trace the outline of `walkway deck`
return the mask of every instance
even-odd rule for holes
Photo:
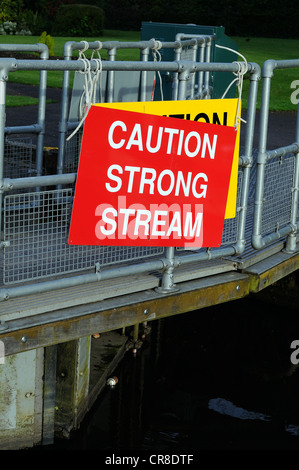
[[[52,292],[41,293],[8,300],[0,304],[2,321],[0,333],[0,338],[5,336],[5,343],[8,355],[34,348],[44,347],[96,333],[114,330],[129,326],[226,302],[242,298],[252,293],[258,292],[297,270],[299,266],[299,254],[290,255],[281,251],[284,245],[280,242],[258,253],[256,258],[217,260],[184,265],[175,270],[174,280],[179,290],[168,295],[160,293],[155,289],[160,285],[159,273],[150,273],[66,288]],[[25,336],[27,341],[21,341]]]

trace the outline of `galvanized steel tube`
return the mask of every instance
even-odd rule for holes
[[[263,199],[264,189],[265,166],[266,160],[267,139],[269,108],[270,94],[272,70],[268,71],[268,67],[264,65],[262,71],[263,82],[262,86],[261,107],[260,116],[259,141],[259,145],[257,161],[257,173],[255,197],[255,208],[253,224],[252,244],[255,249],[262,249],[265,245],[265,239],[264,241],[261,234],[262,222]]]
[[[281,61],[269,60],[265,61],[262,68],[262,75],[263,81],[262,90],[259,137],[259,144],[257,164],[256,194],[255,199],[255,206],[252,237],[252,244],[254,248],[258,250],[263,248],[272,242],[288,236],[286,250],[293,252],[296,244],[297,220],[298,196],[298,181],[299,176],[298,163],[298,140],[299,136],[298,127],[298,113],[297,117],[296,135],[297,143],[267,152],[267,138],[271,81],[274,69],[281,69],[299,67],[299,59],[285,60]],[[264,190],[265,166],[268,160],[279,155],[286,155],[289,151],[296,152],[295,175],[295,181],[293,189],[291,213],[290,222],[284,227],[271,233],[266,236],[262,237],[262,218]]]
[[[252,153],[255,122],[256,108],[257,97],[258,81],[260,78],[260,68],[256,63],[256,71],[250,75],[250,84],[248,100],[247,118],[245,139],[244,160],[246,163],[243,168],[243,175],[242,190],[240,200],[240,207],[236,210],[240,210],[239,221],[237,236],[237,240],[235,246],[236,254],[241,254],[245,248],[245,231],[247,211],[250,177],[250,173],[253,161]]]
[[[123,266],[116,268],[111,268],[100,271],[96,271],[92,273],[74,276],[20,286],[0,289],[0,301],[4,301],[12,298],[39,293],[52,291],[64,288],[77,286],[94,282],[132,275],[142,273],[165,270],[172,267],[171,276],[171,278],[167,280],[164,286],[176,288],[173,284],[173,268],[185,264],[214,259],[222,257],[232,256],[235,252],[234,247],[226,247],[226,248],[188,254],[184,256],[173,258],[172,254],[169,250],[167,257],[155,260],[147,261],[140,264],[134,264]],[[170,290],[165,291],[170,293]]]
[[[2,68],[0,71],[0,233],[2,233],[2,216],[3,194],[3,186],[4,164],[4,156],[5,136],[4,132],[6,115],[5,113],[6,99],[6,82],[8,77],[6,68]]]
[[[105,279],[156,270],[164,270],[167,274],[162,283],[167,289],[172,287],[172,279],[173,269],[180,264],[204,260],[215,259],[221,256],[229,256],[235,254],[235,247],[227,247],[208,251],[189,254],[181,257],[174,256],[174,248],[167,249],[165,258],[118,268],[110,268],[104,271],[88,274],[81,276],[74,276],[53,281],[49,281],[23,286],[0,290],[1,301],[7,298],[13,297],[62,288]],[[179,99],[184,99],[186,95],[186,81],[189,74],[198,71],[223,71],[238,72],[238,64],[223,64],[184,62],[129,62],[105,61],[103,64],[103,70],[136,70],[145,71],[149,70],[156,71],[160,70],[173,71],[179,73],[180,77],[180,82]],[[42,177],[29,179],[31,178],[12,180],[4,179],[5,189],[28,187],[39,185],[65,182],[68,178],[73,181],[75,174],[70,175],[54,175],[47,180]],[[55,61],[43,60],[42,66],[44,70],[80,71],[85,70],[82,62],[69,60]],[[15,68],[21,70],[39,70],[41,66],[41,61],[21,60],[14,60],[6,62],[0,61],[0,69],[4,70],[4,65],[8,64],[7,70],[10,72]],[[91,67],[96,68],[96,63],[91,62]],[[249,63],[249,71],[254,69]]]
[[[37,134],[36,159],[36,171],[37,175],[42,175],[43,157],[43,147],[45,128],[46,93],[47,87],[47,72],[41,66],[40,70],[39,91],[38,107],[37,124],[26,126],[20,126],[5,128],[5,132],[10,134],[20,132],[29,133],[29,132]],[[34,52],[39,53],[41,61],[49,59],[49,51],[47,46],[43,42],[30,45],[22,44],[0,44],[0,51],[21,52]]]

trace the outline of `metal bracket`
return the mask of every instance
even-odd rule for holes
[[[96,273],[100,273],[101,271],[101,267],[99,262],[96,262],[95,265],[95,271]]]

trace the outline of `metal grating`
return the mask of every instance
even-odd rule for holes
[[[294,155],[283,158],[275,159],[266,165],[265,170],[264,192],[264,196],[262,218],[262,233],[265,234],[276,230],[290,222],[291,213],[292,195],[295,160]]]
[[[235,243],[237,240],[239,222],[240,212],[238,209],[240,206],[240,201],[242,189],[243,176],[243,172],[239,168],[238,176],[237,189],[236,212],[236,216],[230,219],[226,219],[224,222],[222,238],[221,246],[223,246]]]
[[[163,253],[164,248],[142,247],[116,247],[94,246],[68,246],[68,233],[72,207],[73,195],[73,189],[66,189],[11,195],[7,195],[4,200],[4,236],[5,242],[3,280],[4,284],[18,283],[56,275],[70,273],[93,268],[97,262],[101,266],[141,259]]]
[[[82,131],[80,128],[77,132],[70,140],[66,141],[64,156],[63,173],[72,173],[77,171],[79,159],[81,145],[82,137]]]
[[[19,138],[15,137],[12,139],[5,138],[4,153],[4,177],[11,178],[18,178],[25,177],[34,176],[37,174],[33,168],[33,164],[32,139],[28,137],[29,138]]]
[[[239,169],[237,185],[237,195],[236,206],[237,208],[235,217],[230,219],[226,219],[224,222],[221,246],[224,246],[236,243],[237,239],[239,223],[240,212],[238,209],[240,206],[240,201],[242,189],[243,175],[243,170]],[[186,250],[182,247],[183,248],[176,248],[177,252]]]

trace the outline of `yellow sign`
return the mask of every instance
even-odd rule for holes
[[[170,101],[131,102],[105,103],[95,105],[123,110],[184,119],[214,124],[225,125],[233,127],[235,125],[238,99],[210,99],[208,100],[192,100]],[[239,148],[240,136],[240,124],[237,131],[236,141],[229,188],[225,215],[225,219],[234,218],[236,214],[237,181],[238,175]]]

